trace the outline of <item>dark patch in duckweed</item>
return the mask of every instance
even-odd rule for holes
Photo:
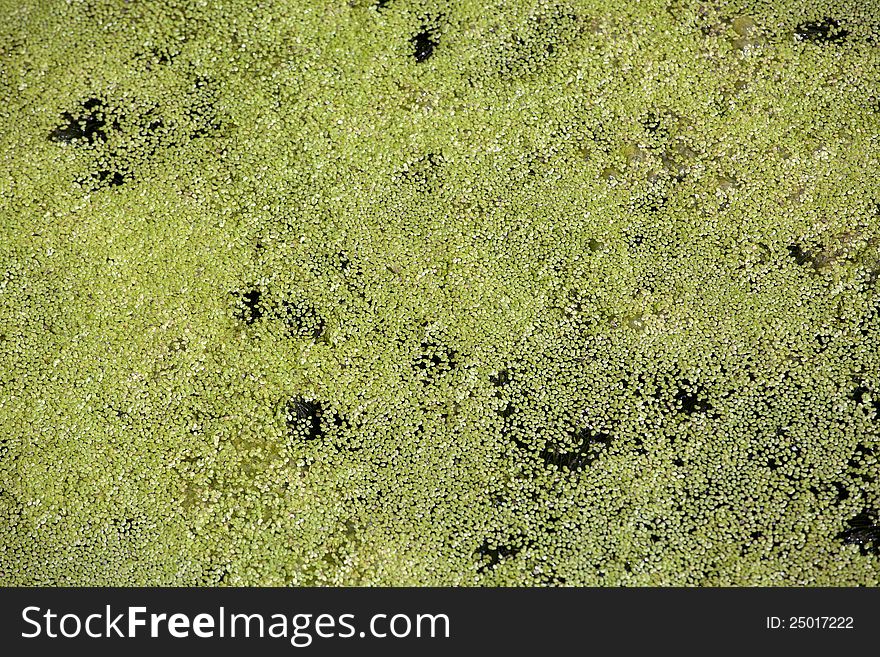
[[[122,170],[101,169],[93,172],[86,176],[77,178],[75,183],[91,191],[97,191],[108,188],[120,186],[131,179],[131,174]],[[111,164],[113,163],[111,158]]]
[[[123,173],[119,171],[102,170],[98,172],[98,181],[108,186],[120,186],[126,181],[127,177]]]
[[[179,51],[173,51],[166,47],[160,48],[154,47],[150,49],[150,53],[157,62],[162,65],[171,64],[179,53]]]
[[[510,418],[515,412],[515,408],[509,398],[509,393],[506,391],[511,382],[510,372],[506,368],[501,370],[496,374],[489,375],[489,382],[495,389],[494,396],[505,404],[496,410],[500,416],[504,419]]]
[[[434,191],[438,178],[441,173],[441,166],[443,163],[443,158],[441,154],[437,153],[428,153],[407,164],[406,168],[402,171],[402,178],[410,184],[423,191]]]
[[[476,550],[476,554],[481,562],[477,569],[478,573],[483,574],[488,570],[493,569],[500,564],[502,560],[514,557],[521,551],[521,548],[502,544],[491,544],[487,538],[482,545]]]
[[[801,246],[802,245],[792,243],[787,248],[789,254],[795,261],[798,266],[802,266],[812,261],[812,255]]]
[[[142,135],[147,138],[156,137],[161,134],[164,127],[164,122],[160,117],[152,120],[144,126],[141,132]]]
[[[325,328],[325,320],[310,302],[301,300],[291,301],[282,301],[279,313],[285,325],[288,335],[292,337],[310,338],[316,340],[323,335]]]
[[[875,416],[880,417],[880,396],[874,393],[862,384],[861,384],[852,391],[850,396],[857,404],[868,407],[873,410]]]
[[[847,474],[853,481],[860,481],[868,486],[873,485],[876,479],[876,458],[874,449],[866,444],[859,442],[847,462]]]
[[[627,238],[627,245],[631,248],[638,248],[643,244],[645,240],[645,236],[641,234],[637,233],[632,235]]]
[[[826,350],[832,343],[833,339],[830,335],[819,333],[815,337],[818,347],[817,351],[822,352]]]
[[[130,537],[137,532],[138,527],[143,521],[133,517],[127,516],[127,517],[114,519],[113,522],[119,534],[125,537]]]
[[[84,102],[80,111],[63,113],[65,123],[52,130],[48,136],[49,140],[62,144],[71,144],[78,147],[93,146],[87,173],[74,179],[75,183],[91,191],[117,187],[137,178],[136,174],[140,165],[153,158],[160,149],[175,144],[183,144],[194,139],[211,135],[221,127],[215,105],[217,97],[216,89],[208,78],[200,77],[194,79],[190,90],[181,98],[184,120],[168,123],[160,114],[160,109],[154,106],[136,116],[128,117],[120,107],[107,105],[103,100],[91,98]]]
[[[805,41],[822,45],[835,43],[846,39],[849,34],[849,31],[841,27],[840,20],[827,17],[818,21],[810,21],[799,24],[795,29],[795,38],[799,41]]]
[[[500,409],[499,413],[503,420],[500,429],[500,435],[505,445],[510,446],[514,446],[526,453],[534,453],[535,449],[532,445],[530,440],[532,436],[525,425],[521,406],[526,405],[522,399],[518,399],[515,403],[511,401],[505,401],[505,406]]]
[[[96,141],[106,141],[106,135],[103,129],[106,124],[102,109],[103,105],[99,99],[91,98],[83,103],[81,112],[75,114],[68,112],[63,113],[62,117],[65,123],[51,131],[49,135],[49,140],[65,144],[88,142],[90,145]]]
[[[236,309],[236,318],[249,325],[253,324],[263,316],[263,307],[261,302],[262,296],[261,290],[257,288],[253,288],[244,292],[239,299]]]
[[[877,514],[865,509],[846,523],[846,528],[836,536],[846,545],[857,545],[861,554],[866,555],[870,553],[876,555],[880,554],[880,524],[877,519]]]
[[[445,373],[455,368],[457,364],[457,353],[452,349],[435,340],[429,338],[421,342],[420,347],[420,354],[417,358],[414,364],[416,368],[428,376],[434,376]]]
[[[501,369],[497,374],[493,374],[489,376],[489,381],[494,387],[499,388],[507,386],[510,382],[510,377],[509,370],[505,369]]]
[[[514,406],[510,402],[506,402],[504,406],[500,408],[498,412],[501,417],[505,419],[509,418],[515,414],[516,410]]]
[[[366,445],[358,432],[353,430],[358,424],[337,409],[331,409],[323,407],[321,417],[321,429],[322,435],[332,438],[332,445],[338,453],[352,455],[362,451]]]
[[[613,437],[607,433],[587,428],[580,428],[572,434],[576,446],[572,449],[566,449],[559,445],[548,443],[540,453],[539,456],[545,465],[576,471],[581,470],[595,461],[607,448],[611,444]]]
[[[322,428],[322,420],[323,410],[321,402],[307,399],[303,397],[294,397],[287,401],[284,408],[284,418],[289,436],[294,439],[301,440],[314,440],[320,438],[324,435]]]
[[[337,255],[337,263],[338,267],[343,274],[346,274],[351,270],[352,264],[348,254],[341,250]]]
[[[639,122],[648,133],[653,135],[659,133],[663,124],[660,115],[654,112],[648,112],[639,119]]]
[[[423,63],[433,56],[434,50],[439,44],[439,37],[435,29],[423,26],[420,32],[415,35],[411,40],[413,47],[413,55],[417,63]]]
[[[326,426],[332,429],[340,430],[346,428],[350,428],[350,424],[346,417],[339,413],[339,412],[335,410],[330,413],[324,413],[325,423]]]
[[[693,386],[688,380],[683,380],[680,384],[674,396],[675,407],[678,412],[688,415],[700,414],[705,413],[712,409],[712,405],[704,398],[704,391],[698,386]]]
[[[870,459],[874,454],[874,450],[863,443],[858,443],[848,461],[848,467],[853,468],[859,468],[866,461]]]

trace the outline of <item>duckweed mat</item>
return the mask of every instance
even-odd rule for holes
[[[872,0],[378,0],[0,0],[0,583],[7,585],[880,585],[880,176],[880,5]]]

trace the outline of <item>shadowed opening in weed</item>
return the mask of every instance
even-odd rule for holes
[[[310,338],[316,340],[323,335],[325,327],[325,320],[310,302],[303,300],[283,301],[280,308],[280,315],[285,325],[288,334],[292,337]]]
[[[539,455],[545,465],[576,471],[582,470],[596,460],[607,448],[613,442],[613,437],[607,433],[587,428],[580,428],[573,433],[574,447],[570,449],[551,443],[545,446]]]
[[[502,544],[491,544],[488,539],[475,551],[477,556],[481,562],[477,569],[478,574],[494,568],[507,558],[514,557],[521,551],[521,548]]]
[[[284,407],[284,418],[289,436],[295,440],[313,440],[323,437],[321,422],[323,414],[323,410],[321,402],[300,397],[294,397],[287,401]]]
[[[241,294],[236,307],[236,318],[249,325],[252,324],[263,316],[263,310],[261,301],[262,293],[259,289],[253,288]]]
[[[712,405],[703,397],[704,393],[701,388],[693,386],[685,379],[680,385],[674,396],[675,406],[676,410],[687,415],[692,415],[700,413],[705,413],[712,409]]]
[[[90,144],[97,140],[102,141],[106,140],[106,135],[103,129],[106,123],[102,111],[102,101],[92,98],[83,103],[82,110],[75,114],[66,111],[62,116],[65,122],[50,132],[49,139],[56,142],[67,144],[84,140]]]
[[[826,44],[835,43],[844,40],[849,35],[849,31],[841,27],[840,20],[827,17],[821,20],[804,22],[798,25],[795,30],[795,36],[798,41],[805,41],[820,44]]]
[[[423,25],[423,29],[411,39],[413,46],[413,55],[417,63],[422,63],[432,57],[434,50],[439,44],[439,38],[435,30]]]
[[[880,526],[877,519],[877,514],[865,509],[846,523],[846,528],[837,536],[845,545],[857,545],[861,554],[865,555],[872,553],[876,555],[880,554]]]
[[[414,366],[426,376],[431,377],[443,374],[455,368],[457,364],[457,353],[450,348],[432,339],[426,339],[420,343],[420,354],[415,361]]]

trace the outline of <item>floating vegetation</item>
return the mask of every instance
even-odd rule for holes
[[[879,3],[699,0],[460,0],[303,0],[299,2],[50,1],[6,4],[0,10],[0,386],[0,552],[2,585],[487,585],[880,586],[880,204]]]

